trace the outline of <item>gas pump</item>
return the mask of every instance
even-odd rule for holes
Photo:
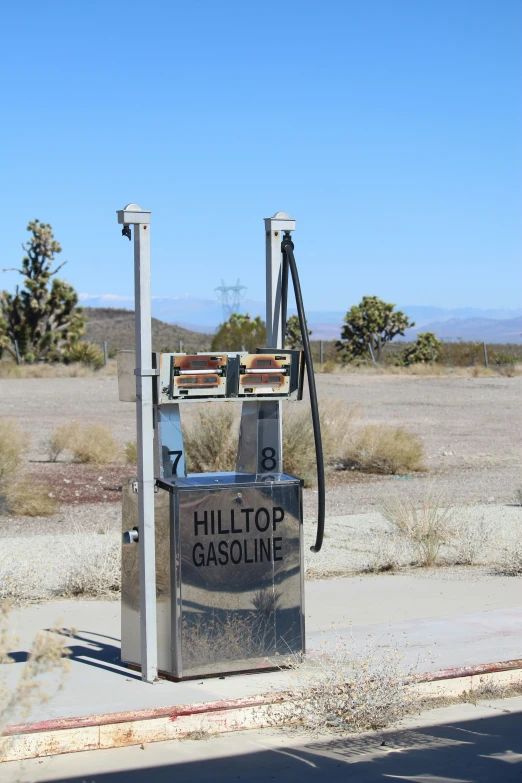
[[[311,352],[291,233],[296,223],[283,211],[265,220],[267,289],[267,345],[250,354],[238,349],[234,352],[160,353],[151,351],[150,276],[150,213],[131,203],[117,213],[125,237],[134,229],[136,328],[136,352],[121,352],[118,357],[119,400],[136,402],[138,434],[138,476],[123,487],[122,603],[121,650],[123,663],[141,670],[143,679],[152,683],[159,674],[175,680],[278,668],[305,651],[302,479],[284,473],[282,446],[282,403],[301,401],[306,368],[315,440],[318,484],[318,520],[314,552],[321,550],[325,517],[324,473],[319,416]],[[194,402],[211,404],[242,402],[236,471],[193,474],[186,473],[182,426],[182,409]],[[303,338],[303,351],[284,349],[289,277],[292,281]]]

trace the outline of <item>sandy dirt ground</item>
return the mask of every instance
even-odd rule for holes
[[[434,482],[450,503],[497,504],[516,502],[517,491],[522,485],[521,452],[522,430],[522,377],[504,378],[427,377],[359,374],[317,375],[319,395],[360,407],[363,421],[402,425],[420,436],[425,446],[428,473],[407,478],[389,476],[337,475],[327,491],[327,513],[337,515],[377,510],[390,493],[407,490],[414,498],[422,498],[428,485]],[[88,377],[82,378],[0,380],[0,417],[13,417],[19,421],[31,438],[29,470],[58,485],[65,484],[60,467],[40,464],[45,458],[45,440],[57,425],[73,419],[109,425],[122,445],[135,437],[134,405],[119,402],[116,377]],[[97,487],[85,500],[116,501],[118,492],[99,492]],[[313,517],[315,502],[314,490],[305,490],[305,514]],[[77,480],[92,485],[98,482],[94,474]],[[106,482],[111,486],[117,486],[116,475]],[[194,406],[183,413],[189,419]],[[115,474],[125,473],[126,468],[118,468]]]

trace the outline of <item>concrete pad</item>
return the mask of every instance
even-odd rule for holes
[[[475,583],[457,582],[445,583],[435,579],[385,575],[379,576],[306,583],[307,646],[309,650],[317,649],[324,640],[331,644],[339,637],[352,636],[362,644],[371,636],[378,649],[399,645],[407,665],[420,661],[420,671],[432,671],[521,658],[522,593],[517,579]],[[120,666],[120,602],[67,600],[27,606],[12,612],[12,628],[19,637],[17,649],[12,651],[16,662],[1,668],[11,683],[18,677],[35,633],[41,629],[59,626],[76,629],[68,644],[71,651],[71,669],[63,689],[49,702],[33,710],[31,721],[40,721],[63,718],[237,699],[248,699],[285,686],[288,676],[285,672],[232,676],[174,683],[163,680],[153,685],[142,683],[139,675]],[[11,723],[21,722],[22,716],[14,715]],[[493,608],[480,612],[485,606]]]

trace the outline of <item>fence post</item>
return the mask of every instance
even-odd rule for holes
[[[17,340],[15,338],[14,343],[16,361],[19,366],[21,362],[20,357],[19,349]]]
[[[434,349],[432,344],[430,344],[430,350],[432,363],[435,359],[434,354]]]
[[[105,367],[107,365],[108,357],[108,345],[107,341],[103,341],[103,348],[104,359],[103,361]]]
[[[319,361],[321,365],[324,363],[323,341],[324,340],[320,340],[319,346],[320,348],[320,354]]]
[[[487,348],[485,341],[483,344],[484,356],[485,364],[486,368],[489,368],[489,364]]]
[[[371,343],[368,343],[368,346],[369,350],[374,366],[376,366],[376,362],[373,350]]]

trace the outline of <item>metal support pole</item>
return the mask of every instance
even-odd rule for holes
[[[485,365],[486,368],[489,368],[489,364],[487,348],[485,341],[483,344],[484,355]]]
[[[19,349],[18,344],[18,342],[15,338],[14,342],[15,354],[17,364],[20,365],[21,361]]]
[[[103,341],[103,346],[104,362],[104,366],[108,365],[107,364],[108,358],[108,345],[107,341]]]
[[[281,298],[282,278],[282,259],[281,244],[284,231],[295,231],[295,220],[290,218],[286,212],[277,212],[270,218],[265,218],[266,263],[266,348],[279,349],[284,348],[284,338],[282,322]],[[272,445],[276,451],[278,467],[282,473],[283,467],[282,442],[282,404],[280,400],[276,403],[264,403],[270,406],[277,406],[277,444]]]
[[[375,366],[376,366],[376,362],[374,352],[371,343],[368,343],[369,352],[371,356],[372,361],[374,365]]]
[[[262,474],[283,472],[282,447],[282,406],[280,401],[247,401],[242,404],[241,424],[237,466],[239,472]],[[295,229],[295,221],[283,212],[278,212],[271,218],[265,219],[266,261],[266,322],[267,332],[266,347],[277,350],[284,347],[284,336],[282,332],[281,294],[282,272],[282,262],[281,243],[284,231],[291,231]],[[270,464],[270,471],[265,467]]]
[[[324,357],[323,344],[323,340],[320,340],[319,346],[320,350],[320,355],[319,359],[321,366],[324,362]]]
[[[154,502],[153,402],[152,377],[159,371],[151,369],[152,359],[150,269],[150,211],[145,211],[135,204],[130,204],[118,213],[118,222],[126,227],[133,224],[134,232],[135,331],[136,357],[136,409],[137,431],[139,562],[140,604],[141,662],[142,679],[150,683],[157,680],[156,570],[155,555]]]

